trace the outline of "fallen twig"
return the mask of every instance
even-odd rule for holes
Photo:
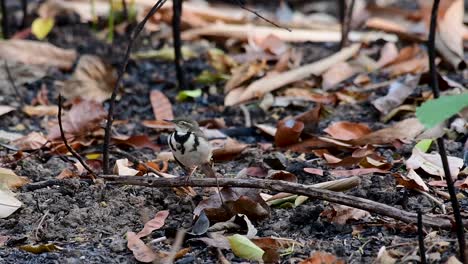
[[[427,263],[425,254],[424,237],[423,225],[422,214],[421,210],[418,210],[417,215],[418,225],[417,223],[418,229],[418,237],[419,247],[420,259],[420,263],[425,264]]]
[[[58,121],[62,140],[67,149],[80,163],[90,174],[95,176],[96,175],[92,169],[86,164],[81,156],[69,145],[64,132],[63,128],[61,115],[62,113],[62,97],[59,93],[58,102]]]
[[[417,224],[417,214],[412,212],[405,211],[391,206],[370,200],[341,193],[317,188],[301,184],[275,180],[256,179],[252,178],[246,179],[221,178],[217,180],[216,179],[200,179],[192,178],[184,182],[178,178],[166,178],[144,177],[127,176],[105,175],[100,175],[100,177],[106,180],[108,184],[118,184],[135,185],[153,187],[180,187],[184,186],[211,187],[217,186],[217,181],[220,187],[235,187],[265,189],[281,192],[303,195],[313,199],[323,200],[352,207],[389,217],[408,223]],[[449,229],[453,227],[450,219],[425,215],[427,216],[423,216],[424,225],[438,228]]]
[[[437,138],[437,143],[443,166],[445,179],[447,184],[448,192],[449,192],[455,220],[455,229],[457,233],[459,248],[460,259],[462,263],[466,263],[465,249],[466,245],[464,234],[464,228],[459,206],[449,166],[443,138]],[[435,62],[435,44],[437,20],[438,9],[440,0],[434,0],[431,13],[430,30],[427,44],[428,48],[429,61],[430,81],[431,87],[433,92],[434,98],[438,98],[440,95],[440,91],[438,85],[437,70]]]
[[[167,0],[158,0],[141,22],[137,25],[131,34],[129,39],[128,44],[124,58],[120,68],[116,82],[111,96],[110,101],[104,139],[103,148],[103,172],[108,175],[109,171],[109,147],[111,135],[111,129],[113,121],[113,115],[117,93],[119,87],[128,64],[132,47],[135,40],[138,35],[142,30],[148,19],[154,15]]]

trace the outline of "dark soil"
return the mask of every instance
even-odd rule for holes
[[[23,202],[23,206],[10,217],[0,220],[0,236],[11,237],[0,251],[0,263],[138,263],[127,248],[125,235],[128,230],[138,232],[159,210],[169,210],[170,214],[163,228],[152,233],[147,241],[166,235],[170,236],[172,230],[180,228],[189,229],[192,225],[193,204],[190,199],[178,196],[169,188],[160,189],[130,186],[114,186],[74,179],[69,184],[33,190],[21,189],[16,197]],[[260,237],[273,236],[294,239],[304,244],[304,247],[296,247],[292,254],[281,257],[283,263],[295,263],[307,257],[314,251],[325,251],[330,252],[349,263],[371,263],[382,246],[398,245],[402,255],[411,254],[417,249],[417,234],[414,226],[373,215],[371,220],[359,221],[344,225],[338,225],[321,218],[320,213],[329,205],[322,201],[309,201],[296,208],[273,208],[271,215],[268,219],[254,223]],[[192,88],[203,88],[204,95],[193,102],[176,103],[175,72],[172,62],[143,60],[137,62],[131,61],[124,79],[124,93],[117,105],[115,119],[127,120],[136,126],[120,128],[130,135],[147,134],[166,149],[165,141],[166,135],[140,125],[140,121],[154,119],[149,100],[149,92],[154,89],[162,90],[172,100],[175,116],[189,116],[197,120],[223,116],[229,128],[224,131],[243,143],[252,144],[243,154],[234,160],[216,165],[216,169],[226,177],[235,175],[243,168],[256,165],[266,166],[262,159],[278,150],[263,152],[254,144],[258,142],[272,142],[271,138],[254,129],[247,128],[238,133],[244,125],[244,119],[239,107],[223,107],[222,84],[217,94],[208,94],[208,88],[191,82]],[[383,175],[369,175],[362,177],[362,185],[347,193],[412,211],[419,209],[429,213],[440,209],[426,196],[397,187],[393,175]],[[117,36],[112,46],[96,38],[87,24],[72,25],[65,23],[54,29],[47,40],[57,46],[76,49],[80,54],[97,54],[117,66],[123,56],[126,40],[126,36]],[[25,176],[35,182],[53,179],[65,168],[71,168],[71,161],[43,150],[10,166],[18,175]],[[379,121],[379,113],[367,102],[354,105],[339,105],[331,110],[331,114],[320,121],[319,128],[324,129],[330,122],[341,120],[365,122],[373,129],[387,126]],[[335,179],[330,176],[314,176],[304,172],[303,167],[330,169],[323,161],[315,160],[305,162],[294,153],[282,153],[287,161],[286,170],[296,174],[299,182],[309,184]],[[18,110],[0,117],[0,129],[25,134],[30,131],[40,131],[45,132],[41,118],[30,118]],[[30,103],[42,85],[46,85],[49,91],[49,100],[55,104],[58,93],[52,81],[65,79],[70,73],[54,70],[44,79],[19,87],[19,91],[25,103]],[[183,246],[191,246],[191,251],[175,263],[214,263],[218,261],[216,251],[199,242],[186,242]],[[298,47],[308,54],[305,58],[309,63],[332,52],[329,46],[313,44],[304,44]],[[22,245],[53,243],[63,249],[38,255],[17,248]],[[440,250],[442,263],[456,252],[455,235],[445,231],[439,231],[440,240],[450,241],[450,245]],[[208,66],[204,57],[186,62],[185,67],[190,81]],[[252,123],[276,123],[269,113],[251,104]],[[12,89],[3,87],[0,93],[0,104],[20,106]],[[386,157],[398,155],[408,158],[411,153],[411,146],[400,149],[389,148],[379,149]],[[461,157],[463,146],[461,141],[448,140],[449,154]],[[154,159],[156,154],[149,150],[125,149],[143,160]],[[279,111],[281,117],[298,114],[312,108],[313,104],[303,108],[286,108]],[[134,50],[148,49],[143,43],[155,38],[151,35],[143,35]],[[153,245],[158,249],[170,251],[172,239]],[[233,263],[244,262],[229,251],[223,251],[227,259]],[[14,151],[0,147],[0,156],[13,155]],[[181,174],[181,169],[171,163],[170,173]],[[467,210],[468,202],[462,199],[462,209]],[[156,48],[164,43],[151,42]],[[312,154],[307,154],[308,160],[316,157]],[[203,190],[195,188],[200,195]],[[450,212],[450,203],[445,203]],[[437,231],[427,228],[426,232]],[[360,229],[355,235],[352,231]]]

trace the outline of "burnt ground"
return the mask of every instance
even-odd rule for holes
[[[10,217],[0,220],[0,235],[11,237],[0,251],[0,263],[137,263],[131,252],[126,248],[126,231],[137,231],[160,210],[169,210],[170,214],[163,228],[152,233],[147,241],[166,235],[179,228],[189,229],[192,225],[193,204],[189,199],[178,196],[169,188],[160,189],[130,186],[118,186],[95,184],[88,180],[71,179],[70,184],[34,190],[20,189],[16,196],[24,205]],[[208,87],[191,82],[192,88],[202,88],[205,94],[196,100],[182,103],[176,101],[175,72],[171,62],[145,60],[137,62],[131,61],[124,79],[124,93],[117,105],[115,120],[127,120],[136,126],[130,127],[116,127],[129,134],[147,134],[166,150],[165,142],[166,134],[141,126],[139,121],[154,119],[148,95],[152,89],[162,90],[171,99],[176,117],[186,115],[198,120],[219,117],[225,118],[228,128],[223,132],[244,143],[252,145],[235,159],[228,162],[216,164],[217,171],[227,176],[234,176],[243,168],[255,165],[267,166],[262,160],[273,152],[280,152],[286,159],[286,170],[295,174],[299,182],[309,184],[335,179],[329,175],[315,176],[302,172],[304,167],[331,169],[322,160],[314,160],[314,154],[306,154],[307,163],[296,153],[284,153],[279,150],[261,151],[256,142],[272,142],[272,138],[252,128],[244,128],[244,118],[239,107],[223,107],[222,84],[216,94],[208,94]],[[376,257],[381,246],[394,247],[403,255],[412,253],[417,247],[416,227],[375,215],[368,219],[343,225],[333,224],[319,216],[328,203],[320,201],[309,201],[296,208],[272,208],[271,215],[268,219],[254,222],[259,237],[272,236],[290,238],[303,243],[305,247],[296,247],[292,254],[281,257],[283,263],[294,263],[309,256],[312,251],[327,251],[350,263],[371,263]],[[438,207],[425,196],[397,187],[393,175],[363,175],[361,185],[347,193],[413,211],[420,209],[424,212],[438,212]],[[74,48],[81,54],[97,54],[117,66],[123,54],[125,37],[117,35],[116,45],[110,45],[94,37],[88,25],[71,25],[64,23],[53,30],[47,41],[65,48]],[[9,165],[18,175],[25,176],[36,182],[55,178],[63,169],[71,166],[70,160],[41,150],[28,158]],[[320,121],[319,128],[323,130],[330,122],[341,120],[365,122],[373,129],[385,127],[380,121],[378,111],[367,102],[353,105],[339,105],[330,109],[331,114]],[[49,91],[49,100],[56,104],[57,90],[52,81],[64,79],[70,74],[55,70],[39,81],[18,88],[25,103],[30,103],[42,85],[46,85]],[[25,125],[22,134],[32,131],[45,131],[40,118],[32,118],[18,110],[0,117],[0,128],[9,131],[18,130],[18,124]],[[186,242],[183,246],[191,246],[191,251],[175,263],[217,263],[216,251],[200,242]],[[303,107],[291,107],[265,112],[254,104],[249,106],[254,123],[277,123],[272,117],[273,112],[281,117],[298,114],[312,108],[314,104]],[[427,232],[438,231],[437,235],[440,240],[449,242],[449,246],[440,246],[435,243],[431,251],[441,253],[441,263],[456,252],[455,235],[445,231],[426,228]],[[314,61],[332,52],[330,45],[304,44],[299,46],[307,55],[303,63]],[[63,249],[38,255],[17,248],[22,245],[52,243]],[[187,61],[185,67],[191,79],[209,66],[203,58]],[[399,156],[407,158],[411,155],[411,145],[400,149],[388,148],[377,149],[386,157]],[[19,106],[17,99],[11,89],[2,88],[0,95],[0,104]],[[463,148],[462,140],[448,140],[448,150],[451,155],[461,157]],[[125,149],[143,160],[153,159],[158,154],[146,149]],[[143,43],[155,38],[150,35],[142,35],[135,51],[149,49]],[[154,244],[155,248],[170,251],[171,240]],[[223,251],[227,259],[233,263],[244,262],[229,251]],[[182,172],[172,163],[168,172],[176,174]],[[14,151],[0,148],[0,155],[12,155]],[[468,210],[468,199],[461,199],[462,209]],[[165,43],[151,41],[153,48],[160,47]],[[202,189],[194,188],[201,194]],[[446,202],[446,206],[450,210],[450,204]]]

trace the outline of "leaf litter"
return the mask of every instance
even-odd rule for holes
[[[414,115],[415,109],[431,97],[422,79],[428,68],[426,50],[420,42],[426,38],[428,6],[421,3],[414,12],[399,5],[375,6],[359,3],[354,11],[366,15],[353,17],[355,25],[348,38],[355,43],[335,53],[331,51],[340,37],[338,21],[314,4],[292,8],[283,4],[276,15],[258,7],[268,17],[279,20],[293,32],[262,24],[236,5],[196,4],[184,1],[183,37],[193,43],[183,48],[189,86],[180,91],[173,87],[175,75],[171,62],[175,58],[167,32],[173,13],[169,3],[151,19],[132,54],[147,55],[144,59],[132,56],[123,80],[123,89],[118,89],[118,102],[112,134],[112,147],[128,153],[127,157],[111,156],[111,164],[116,166],[116,174],[128,175],[149,173],[147,166],[166,173],[165,177],[183,174],[167,151],[166,138],[173,127],[161,120],[183,116],[198,120],[214,147],[215,171],[223,177],[233,177],[245,168],[244,176],[303,183],[318,188],[349,179],[347,192],[394,206],[409,204],[408,212],[421,207],[427,212],[440,213],[439,208],[432,208],[430,202],[447,199],[443,184],[427,176],[443,177],[439,156],[432,152],[435,146],[425,145],[426,153],[412,149],[422,135],[446,135],[449,151],[449,163],[458,186],[465,189],[466,174],[463,170],[463,124],[455,125],[451,118],[433,134]],[[387,228],[406,229],[401,223],[374,215],[371,221],[366,212],[309,199],[304,196],[230,187],[221,189],[224,206],[212,189],[194,188],[190,191],[108,186],[109,195],[100,193],[91,185],[73,183],[87,180],[84,170],[71,156],[58,156],[67,152],[61,142],[55,118],[58,109],[55,97],[61,92],[68,100],[64,105],[63,125],[71,146],[83,155],[86,163],[100,170],[102,165],[100,150],[110,94],[115,83],[115,67],[125,42],[115,38],[113,46],[100,40],[91,27],[106,32],[109,1],[96,1],[92,16],[89,3],[77,1],[46,1],[41,7],[40,17],[54,17],[53,31],[35,35],[43,41],[14,39],[2,41],[0,45],[11,53],[0,54],[8,63],[15,84],[25,107],[20,102],[5,70],[0,77],[1,86],[11,87],[0,94],[0,105],[5,107],[0,124],[10,137],[0,137],[0,163],[35,182],[58,178],[71,183],[63,186],[51,185],[40,195],[27,184],[16,191],[25,210],[15,210],[21,205],[15,201],[7,219],[0,222],[8,236],[19,237],[27,233],[9,228],[9,221],[36,228],[35,240],[28,236],[26,245],[40,240],[96,246],[115,258],[125,255],[126,260],[134,260],[128,250],[133,251],[135,260],[149,262],[167,257],[176,229],[190,228],[176,257],[188,262],[195,261],[194,255],[205,260],[227,259],[237,261],[232,252],[239,257],[274,262],[290,257],[302,263],[340,262],[342,258],[365,263],[384,258],[401,261],[413,248],[397,245],[395,250],[378,250],[403,237]],[[442,1],[437,48],[444,64],[440,64],[443,93],[467,86],[461,73],[453,70],[463,68],[461,1]],[[142,17],[154,3],[143,0],[136,0],[127,6],[130,16]],[[350,231],[358,226],[367,230],[360,235],[369,242],[358,240]],[[148,51],[165,51],[163,59],[148,58]],[[220,251],[202,251],[197,239]],[[271,153],[281,153],[281,169],[271,157]],[[454,252],[447,247],[441,251],[445,262]],[[368,28],[382,29],[393,34],[376,33]],[[122,5],[114,4],[117,15],[124,11]],[[415,240],[415,233],[408,230],[405,238]],[[449,114],[461,117],[459,106]],[[7,252],[28,252],[7,246]],[[387,236],[382,242],[374,243],[383,232]],[[79,234],[75,231],[86,224],[89,228]],[[119,29],[115,33],[120,39],[125,33]],[[43,207],[53,210],[53,216],[43,211]],[[153,220],[148,221],[151,212],[158,212]],[[71,9],[77,13],[78,19],[73,21]],[[401,189],[417,190],[403,195]],[[447,239],[447,233],[441,231],[441,239]],[[74,25],[79,20],[91,23]],[[24,38],[26,31],[15,38]],[[164,220],[170,210],[171,218]],[[324,248],[331,253],[319,252]]]

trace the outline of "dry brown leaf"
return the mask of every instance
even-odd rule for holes
[[[25,40],[12,39],[8,40],[0,41],[0,59],[10,61],[20,62],[26,64],[41,65],[61,68],[64,70],[69,70],[72,68],[73,64],[77,57],[77,52],[69,49],[62,49],[51,44],[37,41]]]
[[[144,148],[149,148],[155,151],[159,151],[160,147],[156,144],[146,135],[138,135],[128,136],[124,135],[122,136],[113,136],[112,140],[115,144],[122,145],[131,146],[131,147],[139,149]]]
[[[331,254],[327,252],[317,251],[312,254],[312,256],[300,262],[300,264],[343,264],[346,262],[343,260],[339,260],[336,256]]]
[[[322,74],[323,81],[322,82],[322,86],[324,90],[328,90],[335,87],[338,84],[354,75],[356,71],[349,63],[345,62],[339,62],[330,67],[329,69]]]
[[[322,93],[316,93],[312,92],[308,89],[298,88],[289,88],[284,91],[285,95],[289,97],[295,97],[300,98],[303,100],[313,101],[314,102],[326,104],[334,104],[338,101],[337,100],[336,96],[334,94],[326,93],[320,94]]]
[[[390,42],[388,42],[382,47],[379,60],[378,59],[377,63],[379,67],[383,67],[392,62],[397,58],[399,53],[398,50],[398,49],[394,43]]]
[[[429,189],[421,177],[412,169],[410,169],[407,174],[408,175],[397,174],[399,173],[393,174],[395,177],[398,184],[403,186],[410,190],[415,189],[417,189],[425,191],[429,191]]]
[[[174,118],[172,107],[172,105],[167,96],[162,93],[161,91],[157,90],[152,90],[150,94],[150,100],[156,120],[173,120]]]
[[[8,188],[18,188],[30,182],[29,178],[17,176],[14,171],[4,168],[0,168],[0,186],[4,185]]]
[[[135,258],[139,261],[149,263],[147,262],[151,262],[160,257],[147,246],[134,232],[127,232],[126,236],[127,238],[127,247],[132,251]]]
[[[84,100],[80,100],[74,103],[70,111],[64,115],[63,119],[62,117],[63,129],[66,137],[73,136],[82,136],[92,132],[100,127],[100,123],[106,116],[106,112],[100,103],[93,101]],[[60,138],[60,130],[58,124],[48,129],[48,139],[52,140]]]
[[[22,108],[22,109],[27,115],[32,116],[36,116],[40,117],[45,116],[57,116],[58,112],[58,106],[56,105],[41,105],[33,106],[27,105]]]
[[[342,177],[359,176],[368,174],[379,173],[384,173],[382,174],[388,173],[388,170],[384,170],[376,168],[358,168],[360,169],[344,170],[331,170],[329,171],[330,175],[337,177]]]
[[[350,140],[357,139],[372,132],[370,128],[366,124],[362,123],[356,123],[345,121],[339,121],[341,122],[336,122],[328,126],[324,131],[332,137],[336,139],[343,140]]]
[[[373,132],[369,134],[365,135],[359,139],[351,140],[350,143],[356,145],[363,145],[372,144],[376,145],[383,144],[389,144],[396,140],[412,140],[424,131],[424,126],[419,122],[417,118],[410,118],[399,122],[390,127],[381,129]]]
[[[255,45],[262,49],[264,51],[269,52],[275,55],[279,55],[285,53],[288,49],[289,48],[287,44],[279,38],[276,36],[271,34],[263,38],[254,37]]]
[[[369,212],[359,209],[342,205],[336,204],[331,204],[331,208],[322,212],[320,217],[325,217],[329,219],[331,222],[343,225],[349,220],[359,220],[367,217],[370,216]]]
[[[110,65],[102,61],[99,57],[92,55],[82,55],[79,60],[71,79],[61,82],[56,82],[60,89],[61,94],[67,99],[71,99],[78,97],[89,100],[94,100],[98,102],[102,102],[110,98],[117,78],[115,69]]]
[[[308,173],[317,175],[322,176],[323,176],[323,172],[325,172],[321,169],[313,168],[304,168],[303,170]]]
[[[300,136],[301,135],[304,128],[304,123],[300,121],[297,121],[293,119],[286,119],[288,120],[283,120],[279,122],[277,128],[275,136],[275,142],[276,146],[281,147],[285,147],[292,144],[299,142]]]
[[[256,61],[252,63],[246,63],[237,67],[232,70],[232,74],[230,78],[225,85],[224,92],[227,93],[233,89],[263,72],[263,71],[267,69],[266,59],[261,61]]]
[[[233,89],[228,93],[226,95],[224,101],[224,105],[227,106],[231,106],[237,103],[238,101],[238,99],[245,90],[245,87],[240,87],[238,88]]]
[[[396,259],[387,251],[385,246],[382,246],[379,251],[377,257],[375,261],[376,264],[393,264],[397,262],[397,259]]]
[[[235,157],[241,154],[247,147],[248,146],[228,137],[226,140],[214,140],[210,141],[212,144],[214,148],[213,149],[213,160],[216,161],[224,161],[231,160]]]
[[[360,44],[355,44],[343,49],[339,52],[328,57],[310,64],[305,65],[295,69],[272,76],[267,76],[250,84],[242,93],[238,98],[230,98],[232,99],[231,103],[232,105],[247,101],[264,95],[292,82],[302,80],[312,75],[319,75],[335,64],[340,62],[345,61],[353,56],[360,50]]]
[[[155,230],[157,230],[164,226],[166,218],[168,217],[169,213],[169,211],[165,210],[164,211],[160,211],[155,214],[154,218],[149,221],[145,223],[144,227],[141,231],[136,234],[137,237],[141,238],[146,236],[150,234]]]
[[[12,144],[21,150],[33,150],[38,149],[45,146],[47,142],[47,140],[44,135],[41,134],[37,132],[32,132],[27,135],[13,141]]]

